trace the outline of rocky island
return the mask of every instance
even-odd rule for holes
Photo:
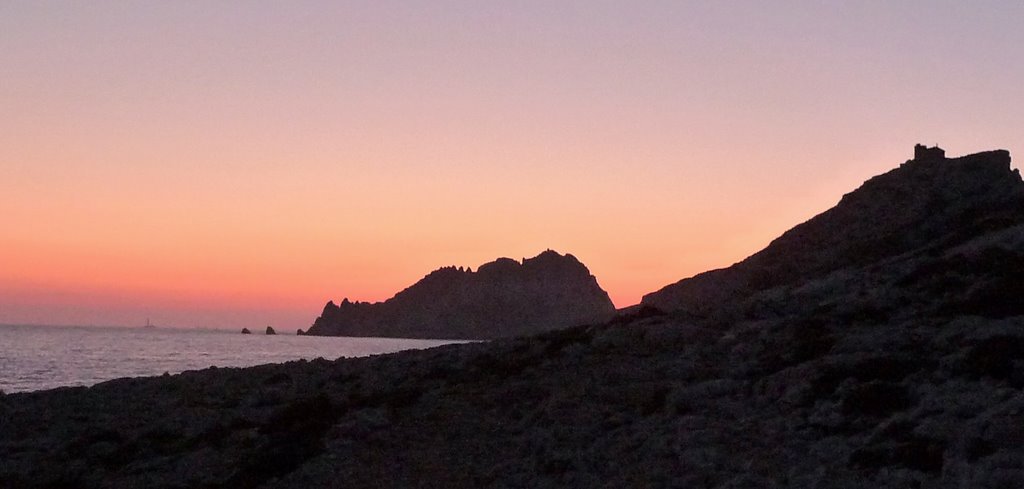
[[[845,196],[834,208],[789,231],[762,251],[733,266],[684,280],[645,297],[642,306],[610,321],[529,336],[358,359],[322,360],[240,369],[211,369],[164,377],[116,380],[95,386],[0,396],[0,487],[304,488],[309,487],[662,487],[997,488],[1024,487],[1024,227],[1024,184],[1004,150],[948,159],[933,148],[920,148],[914,159]]]
[[[351,302],[345,298],[339,305],[328,301],[321,315],[304,334],[312,335],[392,337],[438,339],[489,339],[534,334],[555,329],[607,321],[615,314],[615,308],[609,297],[586,267],[571,254],[563,255],[549,249],[534,257],[518,261],[505,257],[482,265],[476,270],[451,266],[438,269],[386,301],[379,303]]]

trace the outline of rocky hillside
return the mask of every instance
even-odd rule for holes
[[[339,305],[329,302],[307,333],[313,335],[364,336],[446,339],[488,339],[540,333],[544,331],[589,323],[604,322],[613,316],[615,309],[609,297],[586,267],[573,256],[548,250],[533,258],[524,259],[521,263],[506,257],[480,266],[476,273],[470,269],[447,267],[434,271],[415,284],[382,303],[351,302],[346,299]]]
[[[855,270],[901,254],[948,249],[984,233],[1020,221],[1024,212],[1024,193],[1019,172],[1010,168],[1010,157],[1008,151],[998,150],[946,160],[940,151],[925,151],[918,157],[885,174],[870,179],[855,191],[844,196],[837,206],[786,232],[763,250],[729,268],[707,272],[666,287],[643,298],[643,304],[666,310],[682,309],[699,314],[705,314],[755,293],[781,286],[800,283],[846,269]]]
[[[915,161],[869,182],[834,209],[791,231],[741,266],[703,275],[666,290],[678,293],[680,309],[664,312],[649,306],[606,323],[522,337],[359,359],[289,363],[245,369],[214,369],[149,379],[123,379],[92,387],[0,396],[0,487],[304,488],[309,487],[477,487],[952,488],[1024,488],[1024,208],[1019,197],[1023,184],[1002,151],[949,160]],[[701,296],[694,292],[722,275],[733,295]],[[792,265],[772,261],[783,254],[804,260]],[[811,243],[831,243],[835,248],[814,249]],[[755,269],[772,272],[754,281]]]

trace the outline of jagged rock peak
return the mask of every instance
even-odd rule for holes
[[[519,273],[542,273],[565,274],[572,276],[590,276],[590,272],[584,264],[571,254],[562,254],[548,248],[533,258],[523,258],[519,261],[506,257],[497,258],[493,261],[480,265],[475,273],[484,277],[495,277],[506,276]],[[421,283],[440,283],[457,282],[475,274],[471,268],[452,265],[438,268],[424,277]]]
[[[510,258],[500,258],[482,265],[474,272],[468,268],[449,266],[439,268],[384,302],[335,306],[330,302],[309,330],[309,334],[329,335],[483,339],[519,335],[606,320],[614,314],[614,305],[585,266],[571,254],[563,255],[549,249],[532,258],[524,258],[521,262]]]
[[[424,279],[431,279],[442,278],[457,277],[472,272],[466,270],[462,267],[451,265],[447,266],[441,267],[431,272],[424,277]]]
[[[550,249],[548,249],[532,258],[523,258],[519,261],[506,257],[497,258],[493,261],[480,265],[476,273],[499,273],[512,272],[522,268],[533,269],[557,269],[578,268],[589,273],[586,267],[572,254],[562,254]],[[428,274],[423,278],[435,278],[442,277],[451,278],[474,273],[472,267],[451,265],[438,268]]]
[[[553,250],[549,249],[532,258],[525,258],[521,261],[524,266],[531,265],[539,267],[568,265],[570,266],[586,268],[577,258],[570,254],[562,255]]]
[[[503,257],[490,262],[480,265],[477,273],[485,275],[489,274],[514,272],[521,267],[521,263],[511,258]]]

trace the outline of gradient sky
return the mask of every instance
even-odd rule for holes
[[[477,266],[502,255],[522,259],[549,248],[579,256],[620,308],[677,279],[733,263],[760,249],[785,230],[828,208],[866,179],[909,159],[914,143],[941,144],[951,156],[1002,147],[1017,156],[1024,150],[1024,3],[1015,1],[787,2],[673,1],[369,2],[46,2],[0,0],[0,323],[107,324],[223,327],[308,327],[328,299],[384,300],[441,265]]]

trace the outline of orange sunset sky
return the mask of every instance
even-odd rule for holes
[[[0,323],[139,325],[146,321],[177,327],[308,327],[328,299],[384,300],[441,265],[477,266],[500,256],[531,257],[547,248],[574,254],[589,267],[619,307],[635,304],[643,294],[707,269],[730,265],[763,247],[781,232],[834,205],[846,191],[910,158],[913,143],[940,144],[951,156],[1002,147],[1017,156],[1024,148],[1024,2],[730,2],[649,1],[403,2],[0,2]]]

